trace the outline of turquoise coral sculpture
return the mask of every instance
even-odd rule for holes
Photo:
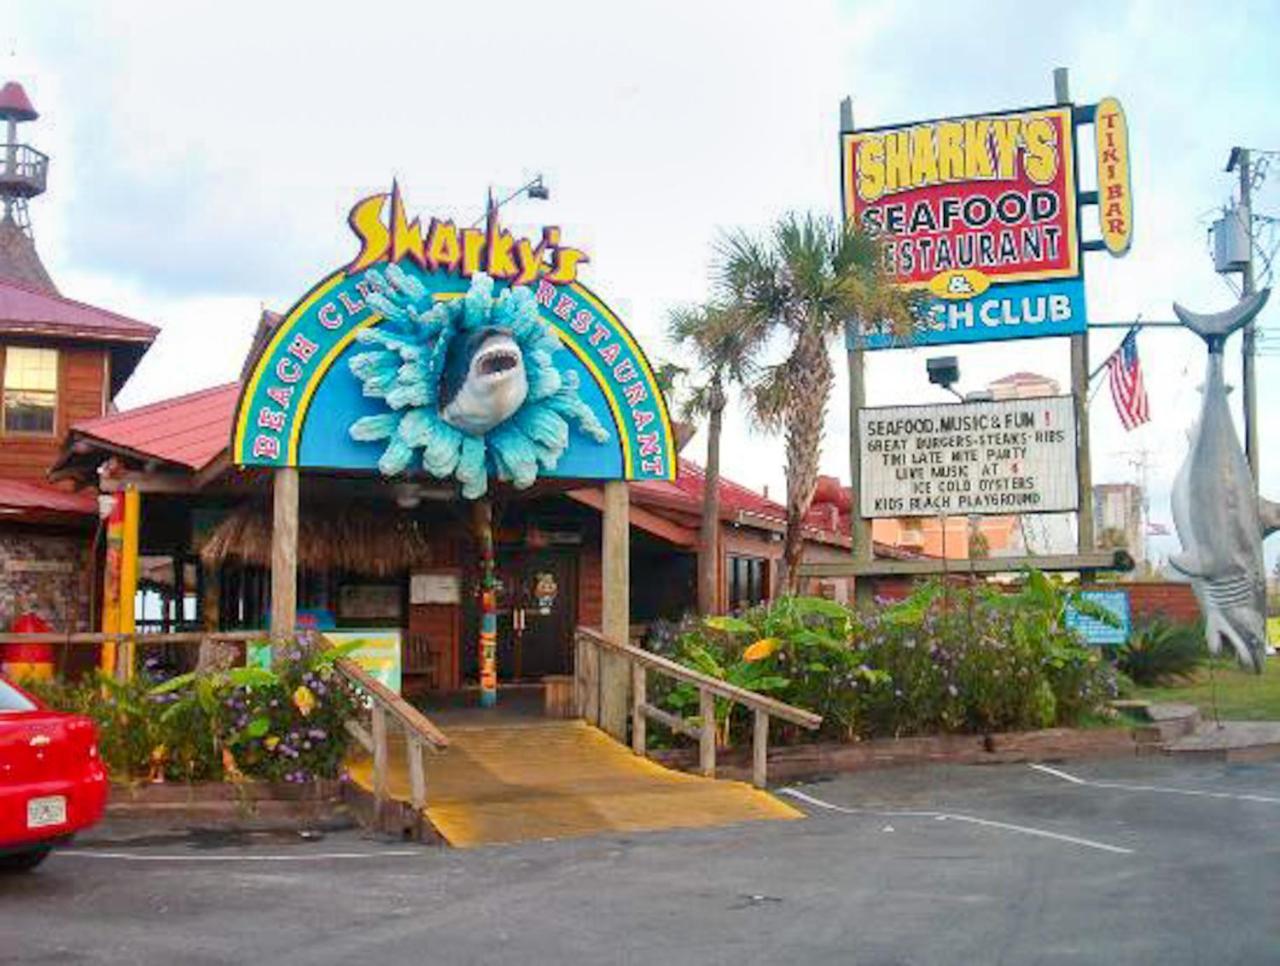
[[[489,472],[521,489],[532,485],[540,471],[552,471],[569,445],[571,426],[597,442],[607,442],[610,434],[580,396],[577,372],[556,368],[554,356],[562,348],[558,336],[542,317],[531,292],[524,286],[504,290],[495,297],[493,280],[483,273],[475,275],[464,298],[435,302],[421,281],[392,263],[382,272],[373,268],[364,276],[373,292],[366,301],[385,318],[380,324],[359,331],[357,340],[371,348],[350,358],[350,370],[361,383],[364,397],[382,399],[389,411],[359,418],[348,429],[356,441],[387,441],[377,466],[385,477],[408,471],[420,449],[422,468],[434,477],[458,479],[464,498],[474,499],[486,494]]]

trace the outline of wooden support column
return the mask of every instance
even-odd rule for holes
[[[272,558],[271,589],[271,634],[273,638],[292,638],[296,628],[297,564],[299,490],[298,471],[296,467],[282,467],[275,470],[273,482]]]
[[[629,492],[627,483],[620,481],[607,481],[604,485],[602,540],[602,556],[603,600],[602,631],[605,637],[623,644],[629,643],[630,631],[629,595],[630,591],[629,558]],[[628,697],[630,681],[628,662],[624,657],[601,649],[598,670],[600,685],[599,712],[599,726],[617,740],[625,742],[629,707]]]

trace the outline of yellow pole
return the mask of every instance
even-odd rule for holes
[[[113,506],[107,520],[106,547],[103,574],[102,633],[107,634],[118,634],[120,630],[120,591],[123,550],[124,508],[124,496],[120,492],[112,495]],[[100,668],[105,674],[115,675],[117,645],[113,639],[102,643],[100,654]]]
[[[127,679],[132,679],[136,663],[136,639],[131,636],[135,633],[135,601],[138,579],[140,515],[140,492],[130,485],[124,493],[124,509],[119,611],[119,630],[121,634],[130,636],[125,651],[126,660],[125,669]]]

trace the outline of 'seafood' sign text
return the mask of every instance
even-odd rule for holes
[[[862,451],[860,489],[863,518],[885,517],[1018,514],[1077,510],[1076,429],[1071,396],[1059,396],[1007,401],[865,409],[859,412]]]

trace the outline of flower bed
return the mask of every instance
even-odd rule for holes
[[[1117,675],[1096,649],[1088,648],[1062,621],[1067,603],[1092,613],[1091,605],[1041,573],[1030,573],[1017,593],[1000,593],[985,587],[949,588],[939,582],[925,585],[905,601],[862,612],[819,598],[784,598],[734,617],[716,617],[679,626],[651,640],[653,649],[709,674],[824,715],[818,739],[846,741],[880,737],[1025,731],[1076,724],[1106,712],[1106,702],[1117,696]],[[751,723],[743,710],[717,705],[721,743],[728,745],[748,739]],[[684,714],[696,713],[697,694],[689,685],[656,694],[665,707]],[[803,740],[796,730],[778,723],[776,736],[783,741]]]
[[[77,683],[52,682],[34,688],[50,706],[91,716],[99,728],[101,754],[113,782],[175,780],[188,782],[256,780],[293,783],[339,778],[351,740],[344,723],[355,715],[361,698],[332,667],[344,648],[317,650],[299,644],[285,650],[273,668],[243,668],[186,674],[160,681],[148,668],[123,684],[101,674]]]

